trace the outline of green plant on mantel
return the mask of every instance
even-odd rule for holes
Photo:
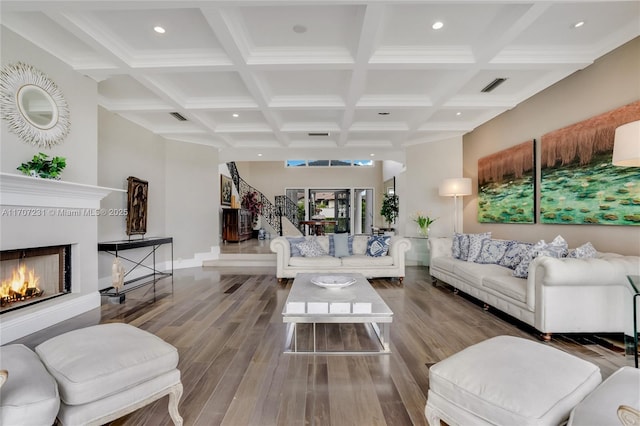
[[[16,169],[29,176],[59,180],[62,172],[66,165],[66,159],[63,157],[54,157],[50,159],[47,154],[41,152],[35,155],[31,161],[22,164]]]

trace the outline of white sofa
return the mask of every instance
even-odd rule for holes
[[[631,335],[633,329],[632,310],[632,299],[626,275],[640,275],[640,256],[624,256],[613,253],[598,253],[596,258],[587,259],[540,257],[535,258],[529,266],[528,279],[514,277],[511,269],[495,264],[482,264],[456,259],[452,256],[452,238],[430,238],[430,276],[446,283],[531,326],[543,333],[545,338],[550,338],[551,333],[585,333],[626,332]]]
[[[298,272],[313,273],[342,272],[347,273],[360,273],[369,278],[378,277],[397,277],[401,282],[405,275],[405,252],[409,250],[411,246],[409,239],[398,236],[392,236],[387,256],[375,257],[366,255],[368,235],[354,235],[353,240],[353,255],[341,258],[328,255],[313,257],[291,256],[290,243],[287,237],[277,237],[270,242],[270,249],[277,254],[277,270],[276,275],[279,281],[285,278],[294,278]],[[307,236],[306,239],[316,239],[325,252],[329,253],[329,236]]]

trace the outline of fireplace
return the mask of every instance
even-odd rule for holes
[[[71,245],[59,245],[58,246],[40,247],[0,251],[0,314],[23,308],[30,305],[54,298],[71,292]]]

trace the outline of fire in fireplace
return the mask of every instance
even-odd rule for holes
[[[0,251],[0,314],[59,296],[71,292],[71,245],[62,245],[60,246],[31,248],[15,250]]]

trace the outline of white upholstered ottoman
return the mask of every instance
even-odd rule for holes
[[[64,425],[103,424],[123,416],[168,394],[169,398],[169,412],[175,425],[182,425],[182,419],[178,412],[178,404],[182,391],[180,372],[177,368],[178,354],[176,348],[150,333],[126,324],[115,323],[98,325],[69,332],[50,339],[36,347],[36,352],[49,372],[57,381],[61,401],[58,419]]]
[[[615,372],[603,382],[589,395],[580,403],[574,408],[569,419],[568,426],[590,426],[617,425],[621,424],[618,419],[617,411],[620,405],[626,405],[640,411],[640,370],[632,367],[622,367]]]
[[[557,425],[566,420],[573,408],[601,382],[600,369],[595,365],[541,343],[510,336],[498,336],[469,347],[432,366],[429,371],[429,388],[425,413],[430,426],[438,426],[441,419],[451,426],[468,425]]]
[[[8,371],[8,377],[5,383],[0,388],[0,425],[7,426],[32,426],[53,425],[60,405],[57,385],[55,381],[47,371],[36,354],[24,345],[17,344],[0,347],[0,370]]]

